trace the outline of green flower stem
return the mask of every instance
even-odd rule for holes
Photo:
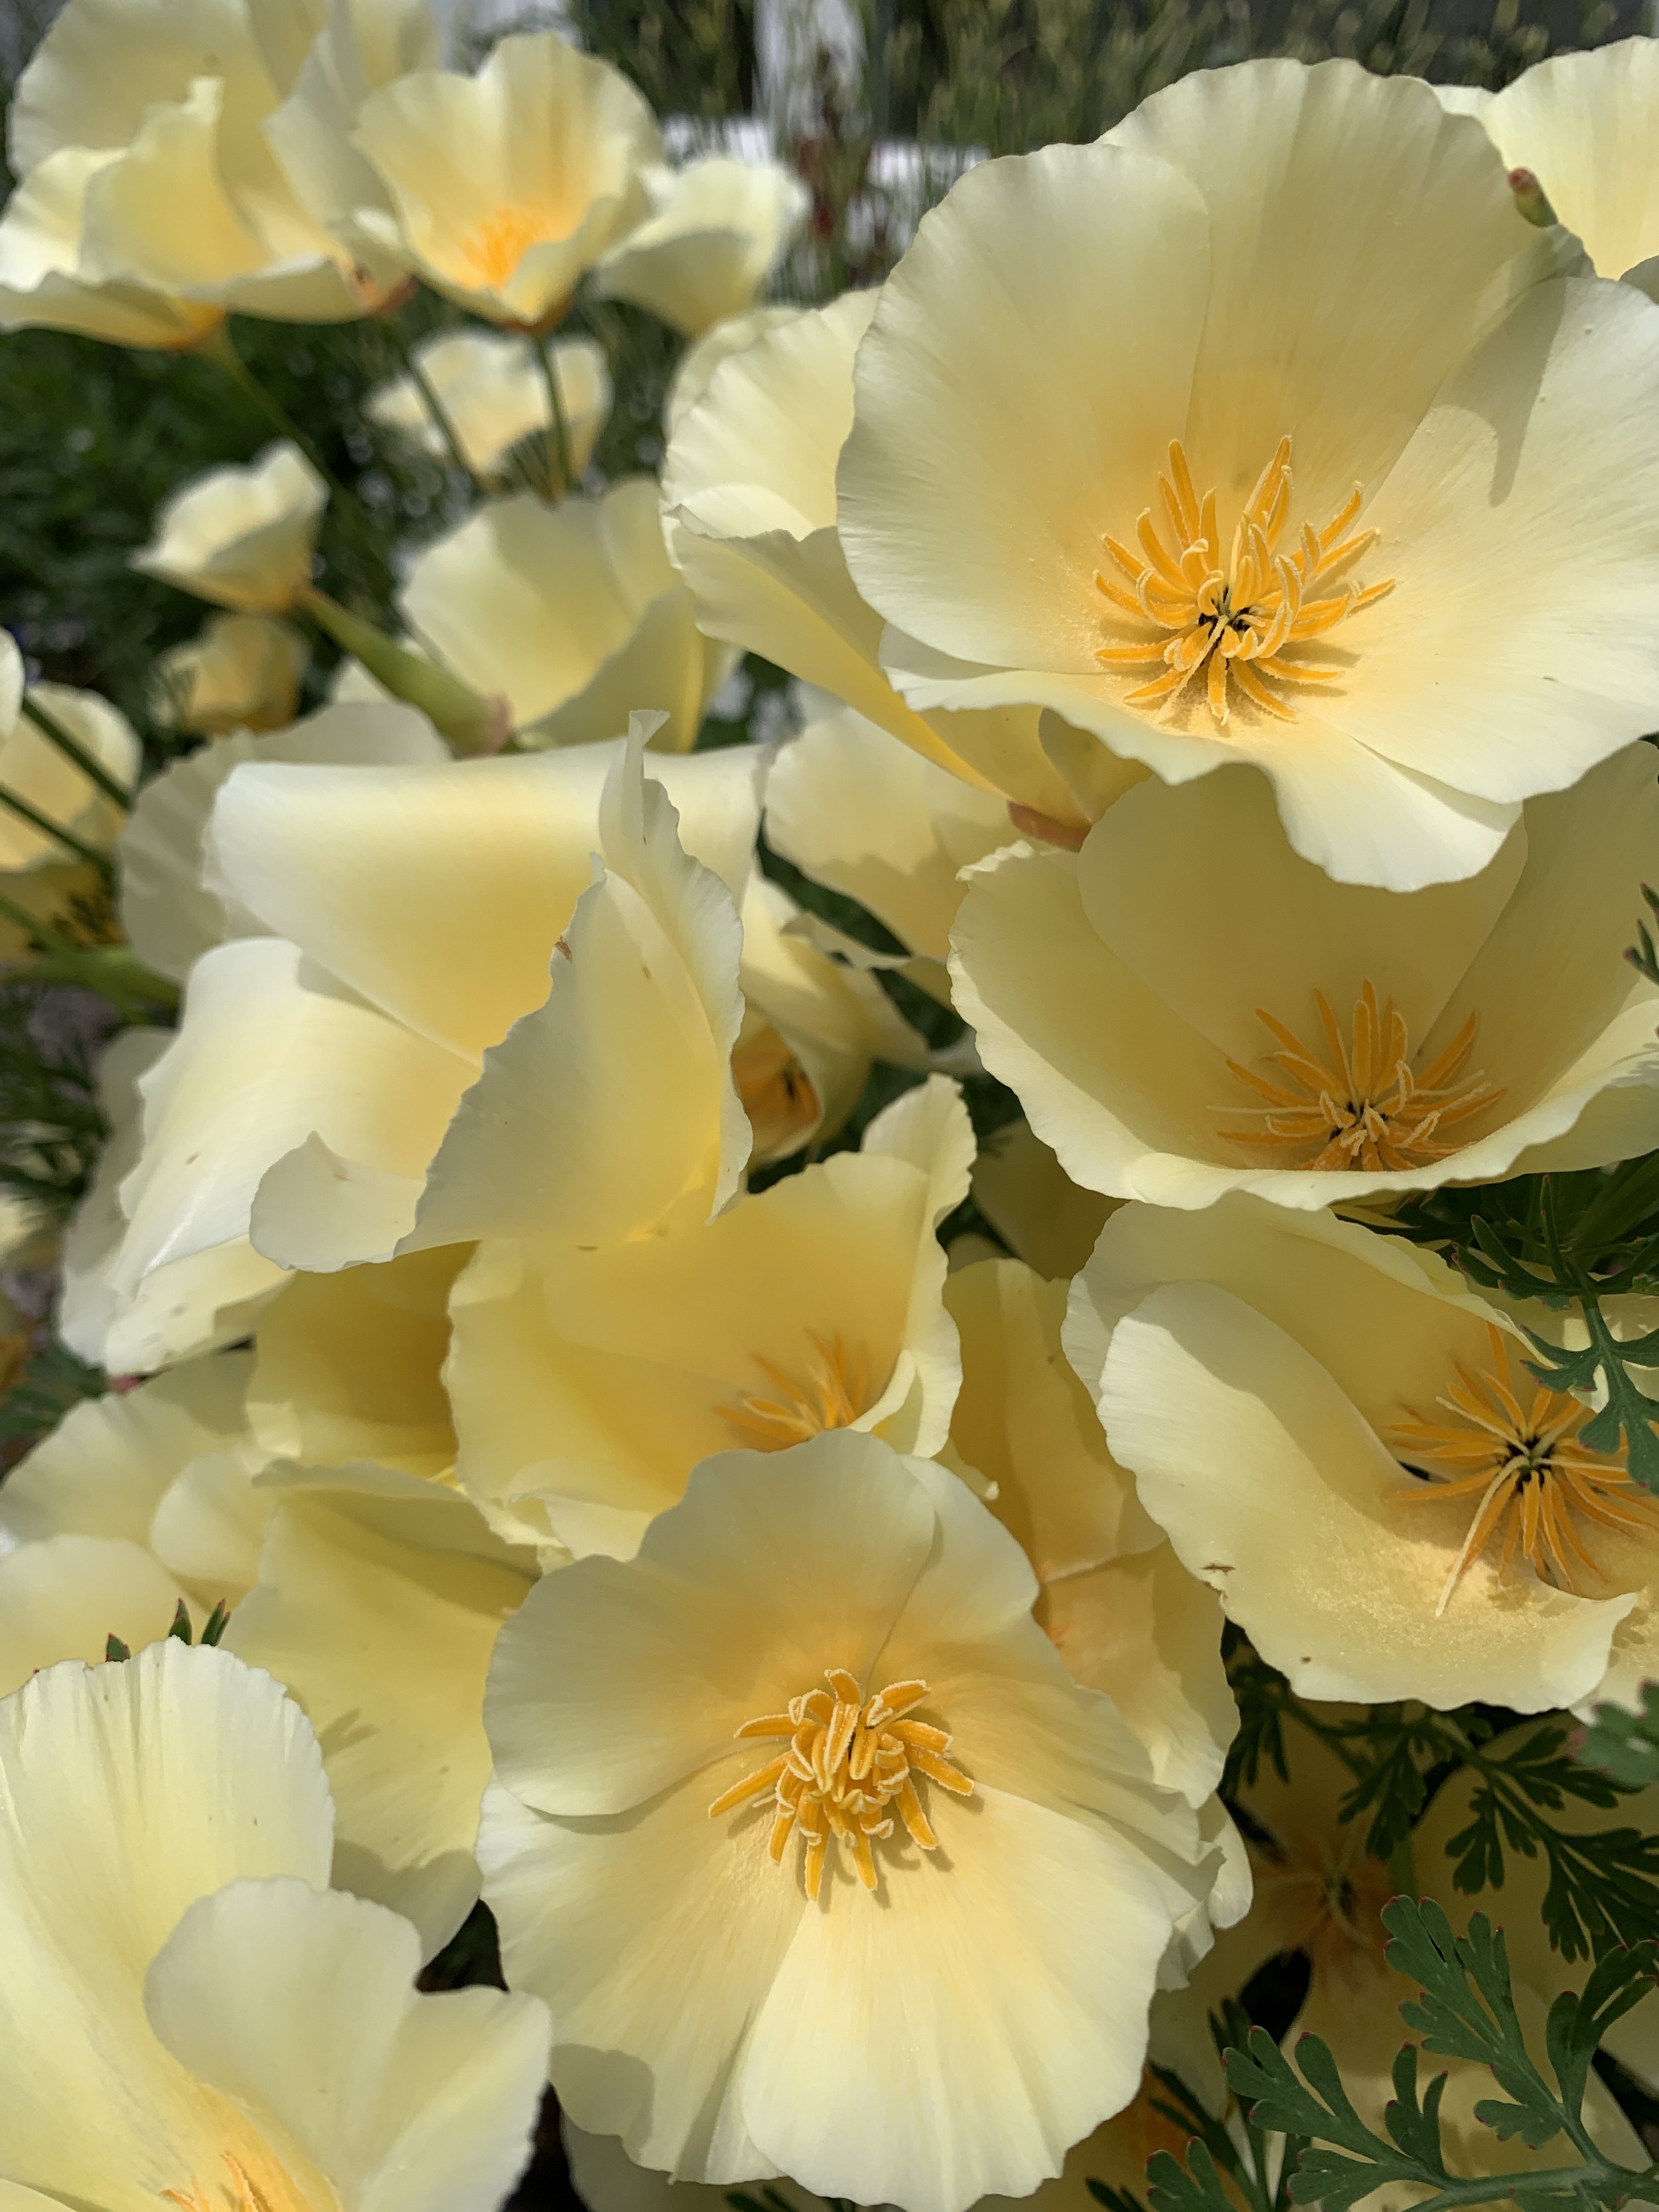
[[[111,800],[125,811],[131,806],[132,794],[120,785],[100,763],[61,722],[27,691],[21,700],[21,710],[27,719]]]
[[[561,498],[574,488],[574,479],[570,439],[550,337],[545,331],[536,334],[533,340],[542,368],[550,407],[553,437],[553,464],[558,477],[557,486],[550,487],[554,498]]]
[[[175,983],[143,966],[126,945],[79,946],[53,926],[0,893],[0,916],[12,922],[43,949],[39,956],[11,971],[43,982],[68,984],[94,991],[131,1017],[142,1011],[176,1012],[180,994]]]
[[[386,317],[384,325],[410,380],[415,387],[447,447],[452,465],[465,476],[475,494],[483,497],[487,489],[468,461],[453,421],[448,414],[406,334],[391,316]]]
[[[106,880],[113,880],[114,868],[110,855],[94,848],[51,819],[4,785],[0,785],[0,804],[43,834],[58,842],[76,856],[95,867]]]
[[[307,589],[297,602],[298,608],[368,671],[393,696],[422,711],[458,753],[473,755],[499,752],[510,730],[509,709],[504,698],[483,698],[447,671],[415,653],[363,617],[354,613],[313,586]]]
[[[336,495],[355,513],[359,506],[354,493],[336,473],[314,441],[295,422],[246,365],[236,349],[226,325],[221,325],[198,345],[195,350],[218,368],[283,435],[297,446]]]

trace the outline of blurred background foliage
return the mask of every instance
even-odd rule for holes
[[[1152,91],[1194,67],[1263,53],[1356,56],[1370,67],[1498,86],[1546,52],[1598,43],[1639,27],[1632,0],[844,0],[859,11],[863,59],[849,64],[847,46],[805,53],[811,122],[785,135],[816,200],[811,224],[779,289],[787,296],[813,299],[884,273],[921,208],[949,185],[964,147],[996,154],[1098,134]],[[216,465],[248,459],[275,434],[251,400],[206,360],[126,353],[72,337],[32,331],[0,338],[0,613],[40,676],[98,689],[118,702],[161,751],[144,695],[155,654],[200,627],[199,605],[128,568],[160,502],[185,478]],[[397,332],[377,321],[315,330],[237,321],[234,342],[265,386],[362,495],[372,524],[332,512],[322,545],[326,588],[366,611],[386,611],[400,556],[458,512],[444,470],[364,423],[362,398],[399,368],[398,346],[453,319],[442,303],[422,298],[400,308]],[[756,0],[580,0],[512,9],[497,3],[484,30],[463,9],[457,42],[477,51],[505,31],[559,22],[633,76],[661,115],[685,118],[684,137],[710,143],[726,119],[753,113],[761,94]],[[614,362],[618,402],[596,461],[605,477],[655,466],[660,459],[659,406],[678,348],[661,325],[628,307],[593,305],[584,317]],[[50,0],[0,0],[0,70],[13,82],[51,13]],[[894,149],[893,141],[918,140],[922,154]]]

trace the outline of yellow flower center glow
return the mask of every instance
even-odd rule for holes
[[[1437,1421],[1416,1413],[1388,1432],[1391,1449],[1424,1485],[1399,1493],[1405,1503],[1465,1497],[1479,1499],[1470,1526],[1438,1599],[1437,1618],[1443,1613],[1459,1581],[1502,1527],[1505,1535],[1498,1571],[1505,1572],[1517,1548],[1540,1577],[1576,1593],[1577,1570],[1599,1572],[1577,1524],[1581,1520],[1629,1534],[1648,1534],[1659,1527],[1659,1504],[1634,1483],[1623,1457],[1595,1451],[1577,1440],[1593,1410],[1577,1399],[1513,1372],[1510,1346],[1498,1328],[1488,1326],[1492,1370],[1477,1375],[1458,1362],[1455,1382],[1435,1402],[1453,1419]]]
[[[814,1332],[808,1336],[813,1356],[805,1377],[797,1378],[773,1360],[757,1357],[756,1363],[777,1389],[778,1397],[769,1398],[751,1394],[718,1409],[739,1444],[765,1451],[781,1450],[828,1431],[852,1426],[866,1407],[866,1362],[861,1352],[849,1352],[839,1335],[827,1340]]]
[[[769,1024],[739,1042],[732,1054],[732,1077],[738,1097],[753,1130],[757,1151],[764,1153],[781,1152],[805,1137],[819,1119],[821,1110],[817,1091],[792,1050],[775,1028]]]
[[[953,1739],[943,1729],[906,1716],[928,1695],[927,1683],[916,1679],[892,1684],[865,1700],[856,1677],[843,1668],[830,1668],[824,1676],[829,1686],[793,1698],[786,1711],[751,1718],[736,1732],[738,1739],[788,1739],[784,1752],[720,1795],[708,1809],[714,1819],[770,1791],[775,1808],[768,1848],[772,1862],[780,1865],[789,1838],[798,1829],[805,1843],[804,1876],[808,1899],[817,1899],[831,1841],[848,1846],[858,1877],[868,1892],[878,1887],[872,1845],[895,1833],[894,1811],[911,1840],[926,1851],[938,1846],[916,1787],[921,1775],[956,1796],[972,1796],[975,1784],[949,1759]]]
[[[1121,580],[1097,572],[1095,586],[1118,616],[1152,626],[1163,636],[1097,647],[1096,658],[1109,669],[1163,671],[1125,695],[1127,704],[1172,710],[1188,684],[1202,680],[1211,716],[1218,728],[1229,723],[1233,686],[1258,709],[1279,720],[1295,720],[1294,710],[1274,687],[1328,684],[1340,678],[1342,669],[1296,658],[1291,650],[1388,594],[1393,579],[1364,587],[1350,583],[1318,595],[1377,539],[1375,529],[1352,530],[1364,498],[1358,485],[1322,530],[1304,522],[1291,551],[1280,551],[1292,503],[1291,441],[1285,436],[1259,478],[1235,528],[1224,564],[1213,489],[1199,498],[1181,442],[1169,447],[1169,472],[1158,480],[1170,542],[1166,543],[1150,506],[1137,520],[1138,552],[1108,534],[1103,542]]]
[[[1228,1060],[1229,1071],[1266,1103],[1256,1116],[1261,1127],[1222,1130],[1228,1141],[1267,1153],[1270,1165],[1333,1171],[1389,1171],[1417,1168],[1449,1157],[1458,1146],[1442,1133],[1498,1101],[1504,1094],[1478,1073],[1456,1080],[1474,1044],[1479,1018],[1473,1015],[1426,1068],[1413,1070],[1407,1025],[1391,1000],[1380,1005],[1375,985],[1367,979],[1354,1007],[1352,1043],[1345,1039],[1324,994],[1314,994],[1326,1049],[1323,1059],[1274,1017],[1259,1007],[1256,1015],[1282,1048],[1267,1057],[1287,1080],[1275,1081]]]
[[[1285,1950],[1306,1953],[1317,1984],[1357,1994],[1384,1965],[1387,1935],[1381,1920],[1382,1909],[1399,1888],[1385,1863],[1359,1850],[1352,1840],[1335,1846],[1328,1839],[1298,1832],[1280,1837],[1271,1863],[1257,1867],[1256,1894],[1262,1921]]]
[[[212,2194],[197,2179],[185,2190],[166,2189],[158,2194],[181,2212],[311,2212],[307,2201],[283,2169],[266,2153],[248,2151],[258,2162],[257,2174],[235,2152],[225,2151],[221,2156],[229,2180]]]
[[[550,209],[540,204],[524,202],[492,210],[455,248],[457,257],[474,280],[483,289],[498,289],[512,278],[526,252],[534,246],[566,234]]]

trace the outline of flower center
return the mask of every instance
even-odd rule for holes
[[[891,1684],[865,1701],[857,1678],[843,1668],[826,1670],[828,1686],[792,1698],[787,1711],[751,1718],[736,1732],[738,1738],[787,1739],[784,1752],[723,1793],[708,1808],[712,1819],[770,1790],[775,1808],[769,1844],[769,1856],[779,1865],[792,1833],[798,1829],[805,1843],[804,1873],[807,1897],[817,1899],[831,1841],[848,1846],[859,1879],[869,1892],[878,1886],[872,1844],[895,1833],[894,1810],[911,1840],[926,1851],[938,1847],[915,1783],[921,1775],[957,1796],[972,1796],[974,1782],[950,1761],[952,1737],[939,1728],[905,1717],[928,1695],[928,1684],[918,1679]]]
[[[1473,1014],[1443,1050],[1425,1067],[1414,1071],[1410,1062],[1408,1026],[1390,1000],[1380,1005],[1374,983],[1366,980],[1354,1007],[1352,1043],[1345,1039],[1325,995],[1314,993],[1326,1050],[1323,1059],[1274,1017],[1258,1007],[1257,1016],[1282,1048],[1267,1057],[1286,1079],[1275,1081],[1228,1060],[1229,1071],[1266,1103],[1255,1115],[1261,1127],[1221,1131],[1228,1141],[1267,1152],[1272,1165],[1335,1171],[1394,1171],[1418,1168],[1447,1158],[1458,1147],[1442,1133],[1498,1100],[1504,1094],[1478,1072],[1457,1080],[1474,1041],[1479,1018]]]
[[[777,1388],[775,1399],[750,1394],[718,1409],[739,1443],[764,1451],[781,1450],[830,1430],[850,1427],[866,1407],[866,1362],[862,1352],[848,1351],[839,1334],[828,1340],[815,1332],[808,1335],[813,1355],[805,1378],[798,1378],[770,1359],[757,1357],[755,1363]]]
[[[1347,1844],[1335,1851],[1317,1838],[1298,1833],[1281,1840],[1276,1862],[1258,1872],[1257,1892],[1265,1918],[1286,1948],[1305,1952],[1317,1980],[1352,1990],[1359,1988],[1383,1965],[1387,1936],[1381,1920],[1382,1908],[1398,1889],[1385,1864]]]
[[[1164,635],[1097,648],[1097,659],[1108,668],[1163,670],[1125,695],[1127,703],[1171,711],[1188,684],[1203,680],[1210,715],[1220,728],[1229,721],[1233,686],[1255,707],[1279,720],[1295,720],[1294,711],[1274,686],[1331,684],[1343,670],[1294,657],[1291,650],[1385,596],[1394,586],[1392,579],[1363,588],[1351,582],[1319,594],[1377,539],[1375,529],[1351,531],[1363,501],[1357,486],[1322,530],[1304,522],[1291,551],[1280,552],[1292,500],[1291,441],[1285,436],[1259,478],[1235,528],[1224,564],[1213,489],[1198,498],[1182,444],[1171,441],[1169,473],[1158,478],[1168,543],[1148,507],[1137,520],[1138,552],[1107,534],[1103,542],[1122,580],[1097,572],[1095,586],[1117,614]]]
[[[732,1075],[740,1102],[753,1129],[756,1152],[768,1155],[787,1149],[813,1128],[822,1111],[816,1090],[793,1051],[769,1023],[738,1042],[732,1055]]]
[[[1622,1455],[1600,1453],[1577,1440],[1593,1410],[1577,1398],[1513,1375],[1509,1346],[1498,1328],[1489,1325],[1492,1370],[1477,1375],[1458,1363],[1455,1382],[1436,1402],[1452,1419],[1429,1419],[1416,1412],[1388,1432],[1397,1457],[1424,1485],[1399,1493],[1405,1502],[1465,1497],[1479,1499],[1470,1527],[1440,1595],[1436,1617],[1443,1613],[1456,1584],[1501,1527],[1505,1531],[1498,1572],[1505,1573],[1517,1547],[1540,1577],[1576,1593],[1576,1568],[1599,1573],[1578,1523],[1587,1522],[1626,1533],[1646,1534],[1659,1527],[1659,1503],[1637,1486]]]
[[[161,2190],[159,2196],[183,2212],[307,2212],[307,2203],[287,2173],[266,2155],[258,2155],[258,2173],[254,2173],[237,2154],[225,2150],[221,2155],[228,2179],[214,2196],[198,2181],[193,2180],[185,2190]]]
[[[495,289],[511,279],[528,248],[563,234],[550,210],[537,204],[523,203],[495,209],[456,247],[457,258],[483,287]]]

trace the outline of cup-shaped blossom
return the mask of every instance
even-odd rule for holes
[[[596,290],[603,296],[624,299],[647,309],[690,338],[698,337],[717,322],[749,310],[805,217],[811,201],[805,187],[793,173],[778,163],[710,155],[647,178],[651,212],[605,254],[596,273]]]
[[[371,96],[360,110],[353,138],[391,196],[392,216],[364,214],[361,220],[429,284],[486,320],[533,329],[557,321],[586,270],[648,211],[642,171],[661,160],[661,141],[647,103],[621,73],[550,31],[503,38],[473,77],[435,70],[413,71]]]
[[[21,664],[9,636],[0,645],[0,787],[83,845],[105,853],[114,846],[122,822],[121,810],[25,711]],[[46,924],[81,916],[83,924],[106,906],[104,887],[96,866],[12,808],[0,807],[0,889],[9,905]],[[119,710],[97,694],[56,684],[29,686],[26,696],[122,787],[131,787],[143,757],[136,734]],[[18,958],[28,949],[29,936],[21,922],[10,915],[0,920],[0,957]]]
[[[153,542],[132,556],[131,566],[217,605],[246,613],[283,614],[310,585],[318,529],[328,497],[327,486],[294,444],[283,441],[267,448],[253,465],[222,466],[193,480],[169,499],[158,513]]]
[[[472,473],[485,479],[500,474],[510,450],[525,439],[552,432],[551,406],[545,377],[531,343],[521,337],[467,329],[443,333],[416,348],[415,359]],[[552,349],[553,374],[557,380],[573,472],[580,479],[611,411],[613,388],[604,354],[592,339],[563,340]],[[411,375],[391,380],[371,395],[364,410],[371,419],[406,436],[434,458],[447,459],[451,449],[425,394]]]
[[[1036,1615],[1078,1680],[1109,1694],[1147,1750],[1156,1778],[1200,1807],[1216,1789],[1238,1717],[1220,1658],[1222,1614],[1212,1592],[1187,1571],[1135,1496],[1133,1480],[1113,1459],[1090,1399],[1061,1352],[1068,1285],[1042,1279],[1018,1260],[984,1260],[955,1270],[946,1285],[945,1305],[960,1334],[962,1386],[952,1413],[950,1443],[954,1455],[992,1486],[990,1509],[1021,1544],[1040,1586]]]
[[[1024,2196],[1139,2086],[1152,1988],[1178,1918],[1208,1894],[1212,1869],[1190,1807],[1152,1784],[1145,1755],[1107,1698],[1077,1686],[1029,1613],[1036,1586],[1020,1549],[955,1476],[861,1434],[823,1435],[782,1454],[726,1454],[697,1468],[680,1504],[653,1522],[634,1560],[582,1559],[538,1583],[498,1641],[484,1711],[498,1778],[485,1797],[477,1852],[511,1982],[548,1996],[560,2024],[551,2069],[562,2106],[583,2129],[620,2136],[630,2156],[689,2180],[725,2183],[784,2171],[821,2195],[957,2212],[990,2191]]]
[[[401,589],[398,605],[411,630],[433,656],[482,693],[504,696],[520,743],[532,749],[613,737],[636,709],[666,716],[653,743],[662,751],[690,750],[710,699],[731,668],[733,654],[698,630],[693,599],[664,552],[655,483],[633,477],[595,498],[572,497],[554,507],[527,493],[483,504],[453,532],[422,550]]]
[[[735,1190],[750,1143],[730,1061],[740,1024],[738,896],[749,875],[758,806],[758,757],[735,750],[645,763],[638,738],[529,757],[380,766],[246,763],[219,790],[207,836],[210,884],[246,932],[201,955],[190,972],[180,1027],[138,1079],[143,1113],[95,1266],[117,1307],[182,1261],[241,1250],[267,1267],[266,1290],[290,1267],[324,1272],[489,1234],[552,1234],[593,1243],[716,1211]],[[89,1308],[75,1340],[99,1344],[99,1314]],[[336,717],[402,711],[337,707]]]
[[[149,702],[158,720],[191,734],[218,738],[239,730],[262,732],[281,729],[294,721],[310,652],[303,634],[289,623],[264,615],[227,613],[210,617],[197,638],[159,655],[152,675]]]
[[[839,700],[967,783],[1059,821],[1085,824],[1138,770],[1106,755],[1090,739],[1081,791],[1044,749],[1039,709],[1030,706],[922,714],[896,693],[882,665],[883,621],[854,587],[837,533],[836,459],[853,422],[854,362],[878,295],[854,291],[827,307],[777,322],[715,363],[700,393],[676,410],[664,468],[663,496],[669,549],[696,597],[699,623],[708,634],[762,654]],[[1013,416],[999,422],[992,434],[1004,441]]]
[[[932,1060],[927,1040],[902,1016],[873,974],[813,942],[811,920],[780,885],[757,874],[750,883],[743,906],[744,947],[740,975],[745,1012],[733,1063],[739,1097],[755,1133],[754,1164],[791,1156],[810,1142],[836,1133],[857,1104],[876,1060],[902,1067],[926,1068]]]
[[[1650,1666],[1659,1510],[1623,1463],[1579,1442],[1590,1408],[1539,1383],[1525,1367],[1529,1344],[1512,1319],[1474,1293],[1437,1256],[1325,1214],[1297,1215],[1238,1194],[1196,1215],[1132,1205],[1113,1216],[1075,1290],[1066,1349],[1099,1410],[1111,1450],[1188,1570],[1217,1590],[1225,1610],[1304,1696],[1372,1701],[1415,1698],[1443,1709],[1478,1699],[1526,1712],[1578,1703],[1596,1693],[1627,1646]]]
[[[0,1783],[10,1814],[0,1850],[0,2191],[19,2204],[114,2208],[146,2203],[411,2212],[437,2197],[460,2212],[493,2212],[526,2161],[541,2086],[550,2026],[534,1999],[483,1990],[417,1995],[420,1946],[414,1928],[386,1908],[328,1889],[333,1815],[314,1735],[278,1685],[223,1652],[166,1641],[119,1665],[52,1667],[0,1704]]]
[[[315,32],[345,54],[360,88],[399,62],[397,36],[357,38],[350,21],[321,27],[307,10],[293,26],[292,53],[276,52],[276,12],[240,5],[169,9],[165,22],[119,0],[75,0],[59,14],[20,78],[10,119],[10,155],[21,184],[0,222],[0,281],[9,291],[5,319],[80,330],[118,342],[167,347],[192,343],[233,309],[287,319],[327,322],[357,316],[380,299],[399,272],[369,240],[337,236],[299,190],[316,157],[291,172],[265,131]]]
[[[861,1151],[812,1164],[697,1227],[593,1251],[516,1239],[483,1243],[455,1287],[448,1382],[459,1436],[459,1479],[502,1526],[525,1540],[628,1557],[653,1516],[677,1502],[696,1463],[736,1445],[775,1454],[818,1433],[843,1428],[877,1434],[898,1449],[931,1455],[945,1443],[961,1370],[954,1328],[942,1305],[946,1261],[934,1230],[965,1195],[974,1139],[956,1086],[936,1077],[872,1121]]]
[[[957,1007],[975,1024],[983,1062],[1018,1091],[1032,1127],[1076,1182],[1110,1194],[1192,1208],[1240,1188],[1291,1207],[1314,1208],[1370,1194],[1621,1160],[1659,1142],[1658,991],[1624,961],[1659,827],[1659,793],[1649,748],[1638,745],[1593,769],[1574,789],[1532,800],[1496,858],[1480,875],[1404,896],[1337,882],[1293,851],[1278,826],[1264,781],[1239,769],[1178,788],[1150,780],[1109,810],[1079,853],[1012,847],[973,872],[954,935]]]
[[[1659,127],[1659,60],[1651,39],[1636,36],[1589,51],[1548,57],[1495,94],[1474,88],[1435,88],[1443,104],[1480,121],[1509,167],[1532,172],[1558,220],[1579,239],[1601,276],[1626,279],[1652,296],[1659,282],[1659,155],[1656,155],[1656,129]]]
[[[884,623],[882,665],[915,709],[1042,704],[1115,755],[1181,782],[1242,760],[1265,775],[1296,849],[1340,878],[1406,890],[1472,874],[1492,858],[1523,799],[1565,787],[1659,720],[1659,643],[1645,615],[1659,580],[1659,326],[1640,295],[1577,272],[1571,239],[1523,220],[1492,142],[1414,79],[1378,79],[1352,63],[1273,60],[1197,72],[1153,96],[1099,143],[979,165],[954,185],[882,290],[858,355],[853,422],[838,463],[838,534],[856,588]]]

